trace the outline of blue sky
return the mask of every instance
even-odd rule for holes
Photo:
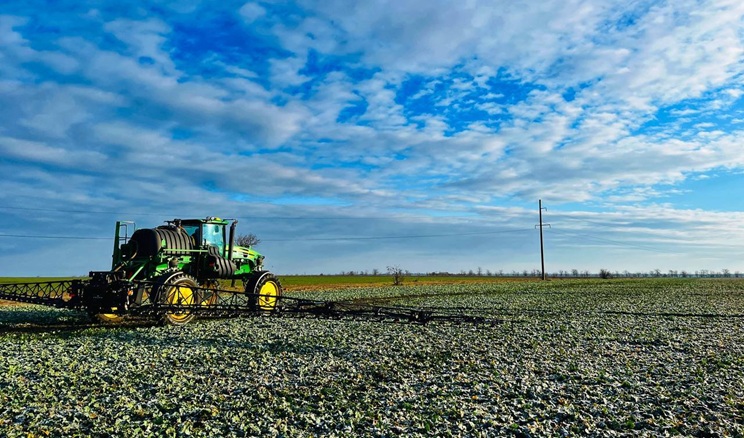
[[[151,227],[176,217],[222,216],[240,219],[239,230],[258,234],[269,268],[280,274],[381,270],[394,264],[412,272],[539,269],[538,198],[546,208],[546,266],[549,272],[574,269],[591,271],[744,270],[744,68],[744,5],[737,1],[492,1],[244,2],[165,1],[128,3],[103,1],[8,1],[0,3],[0,276],[82,274],[109,266],[115,220],[135,220],[140,227]]]

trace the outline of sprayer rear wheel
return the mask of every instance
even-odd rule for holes
[[[166,305],[190,306],[195,304],[197,299],[197,292],[193,289],[198,286],[194,278],[182,272],[176,272],[160,276],[154,289],[156,299],[159,304]],[[195,315],[189,309],[180,309],[178,310],[165,312],[162,316],[162,321],[167,324],[172,325],[183,325],[188,323],[194,319]]]

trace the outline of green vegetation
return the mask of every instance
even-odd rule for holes
[[[204,321],[181,327],[164,327],[59,329],[61,323],[83,322],[76,313],[30,306],[0,307],[0,413],[0,436],[124,435],[129,436],[360,436],[442,436],[669,435],[744,436],[744,280],[680,279],[619,280],[615,279],[443,284],[405,283],[401,286],[361,285],[290,292],[304,297],[371,300],[388,303],[457,307],[503,320],[497,325],[443,324],[413,325],[344,320],[276,318],[263,317]]]
[[[84,277],[0,277],[0,284],[22,283],[33,282],[59,281],[71,280],[73,279],[82,278]]]
[[[289,288],[299,288],[317,286],[330,286],[334,288],[345,285],[392,285],[394,280],[392,275],[296,275],[292,276],[281,276],[282,285]],[[410,275],[403,278],[403,284],[437,284],[470,283],[479,282],[488,283],[509,281],[509,279],[494,277],[462,276],[430,276]]]

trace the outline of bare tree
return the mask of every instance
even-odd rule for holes
[[[606,269],[602,268],[604,269],[600,269],[599,273],[599,277],[603,279],[608,279],[612,278],[612,272],[611,274],[610,270]]]
[[[261,241],[255,234],[251,233],[249,234],[237,235],[235,242],[238,246],[246,247],[250,247],[258,245]]]
[[[400,285],[403,283],[404,273],[403,269],[398,266],[388,266],[387,268],[388,274],[392,276],[393,278],[393,284],[396,285]]]

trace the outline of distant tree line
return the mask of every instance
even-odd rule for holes
[[[675,278],[744,278],[744,273],[737,270],[733,272],[725,268],[718,271],[703,269],[694,271],[680,270],[669,270],[665,272],[658,269],[647,271],[612,271],[604,268],[595,273],[588,270],[571,269],[545,273],[548,276],[554,278]],[[539,269],[506,271],[502,270],[493,270],[478,268],[456,272],[438,271],[413,273],[396,266],[388,267],[385,272],[378,269],[353,271],[355,270],[343,271],[334,275],[349,276],[377,276],[381,275],[406,276],[462,276],[473,277],[477,276],[492,277],[531,277],[540,278],[542,274]]]

